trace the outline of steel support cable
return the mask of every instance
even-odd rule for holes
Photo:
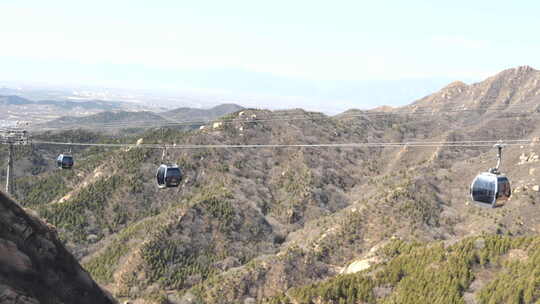
[[[237,144],[239,145],[231,144],[183,145],[144,144],[115,144],[93,143],[54,142],[50,141],[31,141],[35,144],[54,145],[77,146],[86,146],[109,147],[126,148],[135,147],[155,149],[162,149],[165,147],[168,149],[216,149],[239,148],[333,148],[349,148],[372,147],[492,147],[495,143],[502,142],[499,140],[484,140],[482,141],[467,141],[445,142],[422,142],[414,141],[408,142],[354,143],[339,143],[317,144]],[[502,140],[506,145],[521,145],[535,142],[534,140],[526,139],[510,139],[508,140]]]

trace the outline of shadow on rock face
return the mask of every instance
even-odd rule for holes
[[[112,304],[117,302],[100,288],[78,262],[66,249],[59,240],[54,227],[50,226],[28,213],[15,202],[0,191],[0,303],[42,304],[55,303],[65,303]]]

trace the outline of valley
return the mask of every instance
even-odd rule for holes
[[[469,85],[457,82],[404,107],[349,111],[333,116],[298,109],[273,111],[228,105],[208,110],[182,109],[165,113],[104,111],[87,116],[57,118],[31,132],[36,144],[16,147],[15,189],[12,197],[23,207],[54,226],[60,240],[95,280],[117,300],[134,303],[531,303],[540,300],[540,287],[531,275],[537,273],[540,189],[539,151],[540,137],[540,72],[527,66],[505,70],[481,82]],[[502,170],[511,180],[513,195],[503,208],[480,208],[470,201],[469,186],[476,175],[496,165],[496,151],[488,145],[443,145],[458,142],[512,140],[529,139],[522,144],[515,142],[504,149]],[[179,188],[158,189],[155,184],[155,171],[162,161],[177,163],[185,175]],[[381,146],[363,146],[218,148],[222,145],[306,145],[380,142]],[[54,169],[52,160],[69,147],[76,160],[73,170]],[[53,142],[109,144],[141,143],[139,147],[63,146]],[[173,121],[204,120],[197,125],[151,124],[162,117]],[[193,145],[192,149],[171,148],[163,160],[163,149],[144,146]],[[436,142],[426,146],[391,146],[383,143]],[[99,132],[99,125],[114,126],[115,132]],[[0,146],[0,160],[7,158],[7,147]]]

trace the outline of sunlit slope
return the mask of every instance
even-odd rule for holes
[[[540,240],[539,236],[525,237],[480,236],[465,239],[454,244],[439,242],[429,244],[411,243],[395,240],[377,251],[372,259],[375,263],[367,269],[353,274],[343,274],[324,282],[291,289],[287,293],[267,299],[264,303],[446,303],[533,303],[540,298],[538,281],[540,260],[539,250]]]
[[[427,147],[377,147],[345,148],[334,147],[302,148],[206,148],[189,150],[169,149],[167,161],[176,162],[183,168],[185,176],[180,188],[157,190],[154,179],[155,170],[161,162],[162,150],[137,147],[116,149],[97,148],[80,151],[74,171],[46,170],[34,177],[21,179],[17,194],[25,205],[35,209],[59,230],[60,235],[93,276],[118,297],[159,302],[195,299],[210,303],[232,303],[262,299],[278,295],[290,289],[334,277],[352,262],[367,258],[372,248],[381,248],[392,238],[408,241],[434,242],[442,239],[449,244],[467,236],[483,234],[535,235],[539,228],[538,194],[540,179],[538,164],[538,146],[535,142],[508,146],[504,151],[502,169],[511,180],[515,192],[506,207],[493,210],[478,208],[470,203],[468,188],[475,175],[496,165],[495,150],[488,147],[447,147],[435,145]],[[539,117],[533,107],[518,114],[510,107],[489,111],[482,110],[432,113],[401,114],[402,108],[385,113],[353,111],[331,118],[308,112],[248,110],[221,118],[223,123],[213,123],[197,131],[155,130],[129,140],[134,143],[140,137],[143,143],[208,145],[213,144],[298,144],[387,142],[453,142],[477,140],[540,138]],[[306,116],[302,119],[281,119],[285,115]],[[518,94],[533,97],[538,87],[530,86],[531,94]],[[56,148],[42,145],[37,151]],[[42,195],[47,198],[45,203],[35,198]],[[373,300],[394,299],[376,296]],[[528,104],[535,98],[522,100]]]

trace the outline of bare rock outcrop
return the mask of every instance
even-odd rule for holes
[[[58,238],[55,229],[28,213],[16,203],[0,191],[0,303],[7,304],[15,303],[20,304],[78,303],[110,304],[117,302],[101,289],[62,244]]]

